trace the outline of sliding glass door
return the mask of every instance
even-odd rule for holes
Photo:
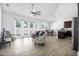
[[[24,28],[24,37],[28,36],[28,22],[24,22],[24,26],[23,24]]]
[[[45,31],[47,29],[47,25],[44,23],[36,22],[28,21],[16,20],[15,19],[16,24],[15,28],[16,38],[22,38],[26,37],[31,36],[32,33],[36,31]]]
[[[16,25],[15,29],[16,37],[21,37],[21,21],[20,20],[16,20]]]
[[[28,28],[29,30],[28,26],[28,22],[19,20],[16,20],[16,25],[15,30],[16,34],[16,38],[23,38],[28,36],[28,31],[29,33]]]

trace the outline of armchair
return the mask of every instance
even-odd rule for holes
[[[36,46],[36,44],[40,44],[44,45],[46,40],[47,33],[46,33],[43,31],[39,32],[39,33],[38,37],[35,37],[35,42],[34,40],[35,44]]]

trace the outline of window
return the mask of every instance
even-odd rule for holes
[[[24,22],[24,28],[27,28],[28,27],[28,23],[26,22]]]
[[[16,20],[16,27],[19,27],[17,28],[21,27],[21,21]]]
[[[45,28],[45,25],[43,24],[41,24],[41,28]]]
[[[38,23],[35,23],[35,28],[38,28]]]
[[[31,21],[30,26],[30,28],[33,28],[33,23]]]

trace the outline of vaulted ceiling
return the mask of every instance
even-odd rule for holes
[[[47,21],[51,21],[53,19],[51,17],[54,15],[59,5],[59,3],[35,3],[34,6],[35,9],[41,11],[41,15],[39,15],[36,17],[31,15],[32,7],[32,3],[8,3],[9,5],[9,7],[6,6],[6,3],[5,3],[3,4],[2,4],[4,12],[5,11],[7,11],[15,13],[23,16],[33,18],[42,20]]]
[[[14,13],[25,17],[33,18],[45,21],[52,22],[50,21],[55,21],[57,18],[57,20],[62,18],[65,19],[63,17],[73,17],[77,16],[77,5],[73,3],[68,3],[70,4],[65,3],[61,4],[63,3],[59,4],[61,3],[34,3],[34,8],[37,10],[41,11],[41,15],[39,15],[36,17],[31,14],[32,8],[32,3],[9,3],[8,2],[9,6],[7,7],[6,5],[7,3],[5,3],[2,4],[3,11],[6,11]],[[72,16],[70,16],[70,15],[71,15]]]

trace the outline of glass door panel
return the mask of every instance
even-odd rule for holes
[[[16,35],[17,39],[19,37],[21,37],[21,21],[17,20],[16,21]]]

